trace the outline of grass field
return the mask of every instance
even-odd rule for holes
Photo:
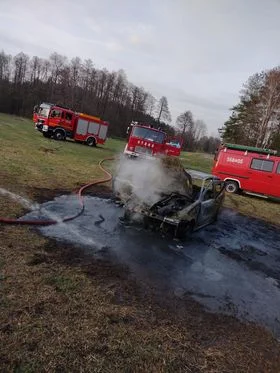
[[[108,139],[105,145],[97,148],[90,148],[72,141],[58,142],[45,138],[38,132],[34,130],[33,124],[30,120],[1,114],[0,119],[0,137],[1,145],[0,174],[2,187],[6,188],[13,192],[19,192],[30,199],[39,195],[41,190],[50,191],[62,190],[68,192],[102,175],[97,163],[102,159],[118,155],[124,150],[125,142],[120,140]],[[225,206],[235,209],[242,213],[276,223],[280,221],[280,203],[270,202],[260,198],[235,195],[227,195]],[[210,173],[213,161],[213,156],[208,154],[183,152],[181,158],[183,165],[188,168],[196,169]],[[14,212],[9,206],[7,213]],[[113,166],[108,163],[109,169]]]
[[[279,345],[268,332],[251,324],[242,324],[233,318],[206,313],[200,306],[190,299],[179,299],[168,293],[162,295],[154,292],[152,288],[144,288],[136,282],[127,269],[105,260],[99,260],[85,255],[80,248],[75,248],[43,238],[31,228],[0,225],[0,371],[29,373],[36,372],[279,372],[280,360]],[[28,198],[33,201],[47,200],[62,193],[66,193],[102,175],[97,163],[102,159],[119,154],[123,150],[124,141],[109,139],[104,147],[92,148],[68,141],[58,142],[45,138],[35,130],[31,120],[0,114],[0,187]],[[279,205],[257,199],[237,195],[227,197],[225,204],[247,214],[274,222],[279,218]],[[209,172],[212,164],[212,155],[184,153],[181,160],[186,167]],[[23,208],[5,196],[0,197],[0,216],[18,216],[24,212]]]

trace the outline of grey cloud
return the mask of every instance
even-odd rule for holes
[[[279,64],[280,54],[278,43],[280,36],[280,2],[276,0],[259,1],[251,0],[176,0],[172,1],[150,0],[137,1],[125,0],[114,1],[110,0],[85,0],[78,2],[74,0],[57,0],[54,11],[53,2],[45,0],[2,0],[0,14],[0,46],[13,55],[21,51],[46,58],[53,51],[72,57],[78,55],[82,58],[91,58],[96,66],[116,70],[125,69],[128,79],[149,89],[158,98],[163,95],[167,96],[174,120],[184,110],[191,109],[196,117],[203,119],[213,130],[221,125],[227,118],[229,113],[228,108],[235,104],[242,85],[249,76],[258,71]]]

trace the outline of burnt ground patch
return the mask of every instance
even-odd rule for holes
[[[118,218],[122,213],[122,209],[100,191],[102,198],[89,196],[85,198],[86,208],[84,216],[73,224],[59,224],[55,231],[44,228],[41,232],[50,238],[43,238],[34,228],[2,226],[0,258],[1,287],[0,340],[0,360],[4,371],[90,371],[143,371],[238,372],[249,371],[278,372],[280,361],[279,343],[267,331],[247,321],[248,317],[239,314],[234,294],[222,293],[229,284],[225,272],[238,276],[244,268],[261,279],[270,278],[262,270],[249,268],[245,261],[266,260],[268,268],[272,268],[271,252],[277,253],[277,230],[272,226],[265,227],[257,221],[249,220],[226,209],[217,225],[210,226],[198,233],[184,243],[165,240],[148,231],[118,224]],[[64,216],[76,209],[76,196],[66,195],[43,204],[45,211]],[[229,250],[243,253],[242,259],[228,256]],[[244,277],[237,291],[251,278]],[[216,312],[206,312],[205,307]],[[267,234],[272,245],[268,245]],[[242,324],[235,316],[242,318]],[[257,231],[259,240],[255,241]],[[268,291],[275,288],[268,286]],[[224,295],[219,299],[219,293]]]
[[[146,230],[120,224],[119,219],[123,213],[122,208],[109,199],[88,196],[85,200],[86,204],[85,214],[73,222],[40,229],[44,235],[54,238],[60,243],[67,242],[83,250],[89,261],[91,257],[110,266],[115,265],[125,268],[130,274],[136,281],[160,294],[167,293],[183,298],[190,295],[209,311],[224,313],[247,321],[253,321],[270,329],[276,336],[280,336],[280,323],[278,313],[280,306],[280,290],[279,286],[280,274],[279,266],[280,254],[280,232],[277,227],[224,209],[218,222],[196,233],[184,243],[168,239]],[[77,206],[73,196],[62,196],[43,205],[45,213],[49,212],[58,217],[72,214]],[[69,260],[82,260],[72,250]],[[64,259],[68,257],[65,252]]]

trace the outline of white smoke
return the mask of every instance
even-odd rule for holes
[[[188,179],[181,168],[168,167],[162,158],[144,158],[130,159],[123,156],[119,161],[113,187],[115,192],[122,200],[124,202],[131,207],[140,206],[145,206],[149,207],[160,200],[164,195],[176,192],[183,194],[189,194],[190,190]]]

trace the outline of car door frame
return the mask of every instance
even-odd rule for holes
[[[207,212],[210,210],[215,211],[215,192],[214,185],[215,185],[213,177],[208,177],[204,179],[203,180],[199,197],[200,205],[200,210],[198,215],[197,224],[199,228],[208,224],[212,221],[215,214],[215,212],[209,213],[204,217],[205,211]],[[206,194],[209,190],[210,189],[206,188],[206,183],[209,181],[213,182],[212,183],[212,194],[212,198],[211,198],[204,200]]]

